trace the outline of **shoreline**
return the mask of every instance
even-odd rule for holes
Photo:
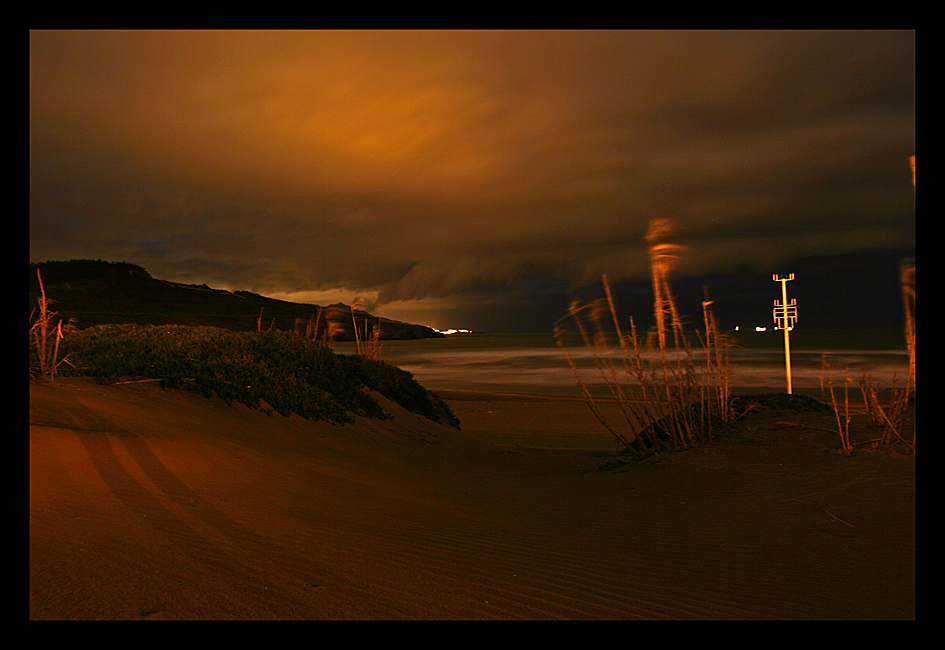
[[[487,390],[475,388],[459,389],[430,389],[446,401],[454,400],[489,399],[521,401],[572,401],[585,402],[584,396],[578,393],[570,394],[554,391],[544,392],[522,386],[516,385],[517,390]],[[732,396],[746,396],[766,394],[788,394],[785,387],[734,386],[729,390]],[[823,397],[819,388],[795,388],[791,394],[812,398],[822,402]],[[593,400],[604,402],[615,402],[618,400],[613,395],[604,393],[605,387],[594,385],[598,392],[592,394]],[[854,391],[859,399],[859,387]]]

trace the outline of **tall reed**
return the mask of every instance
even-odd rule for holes
[[[904,308],[905,324],[905,335],[907,347],[909,354],[909,375],[914,389],[915,385],[915,259],[902,260],[900,267],[900,282]]]
[[[262,332],[263,330],[262,323],[263,309],[261,306],[260,310],[260,314],[257,318],[257,332]],[[275,315],[271,321],[268,327],[268,331],[272,331],[275,326]]]
[[[381,326],[381,321],[378,317],[376,324],[372,325],[371,332],[368,331],[369,321],[366,315],[364,319],[364,329],[363,334],[359,332],[357,322],[355,316],[355,309],[362,309],[362,303],[356,301],[351,310],[355,341],[356,345],[356,351],[358,355],[370,359],[377,360],[381,360],[381,350],[383,346],[380,342],[380,337],[382,333]]]
[[[39,269],[37,267],[37,277],[41,294],[38,300],[38,315],[35,308],[29,317],[32,322],[30,333],[35,348],[38,359],[40,377],[47,380],[51,380],[55,378],[58,368],[66,359],[58,360],[59,344],[63,337],[63,329],[58,313],[50,310],[51,300],[47,298]],[[32,321],[35,315],[37,320]]]
[[[356,346],[357,354],[361,356],[362,350],[361,345],[361,341],[359,335],[358,328],[355,316],[355,311],[362,306],[360,302],[355,302],[351,308],[351,313],[353,328],[354,335]]]
[[[306,332],[306,337],[312,340],[317,340],[318,333],[322,315],[322,306],[317,306],[317,315],[314,320],[310,317]]]
[[[316,306],[316,311],[311,313],[307,320],[300,318],[295,318],[295,332],[304,338],[311,341],[317,341],[320,329],[323,309],[321,306]],[[327,338],[327,331],[323,334],[323,338]]]
[[[681,449],[710,442],[718,428],[728,426],[732,420],[729,386],[731,374],[728,355],[730,340],[720,333],[708,298],[702,303],[705,332],[700,334],[706,360],[704,368],[697,368],[669,283],[669,273],[681,247],[664,239],[673,232],[673,223],[667,220],[653,220],[647,233],[654,298],[655,329],[651,344],[642,344],[632,317],[628,334],[622,332],[608,277],[602,277],[606,300],[586,305],[573,303],[567,316],[558,321],[555,336],[573,370],[580,389],[593,414],[628,452],[639,454]],[[618,407],[623,422],[618,424],[602,416],[601,400],[594,397],[583,379],[568,345],[567,321],[573,324],[614,404]],[[604,317],[609,312],[617,342],[617,353],[608,336]]]
[[[706,367],[702,384],[702,400],[709,403],[710,407],[706,409],[706,416],[720,418],[723,427],[730,426],[734,414],[730,406],[731,395],[730,386],[732,373],[728,351],[733,344],[730,338],[719,331],[718,322],[711,308],[713,301],[709,300],[707,286],[704,290],[706,297],[702,304],[705,329],[705,336],[703,343],[706,359]]]
[[[381,353],[383,345],[380,342],[380,337],[382,333],[380,322],[380,318],[377,319],[377,323],[373,325],[369,336],[367,330],[368,323],[366,317],[365,322],[365,333],[364,344],[360,354],[366,358],[376,360],[381,360]]]
[[[909,354],[909,363],[904,385],[900,386],[895,374],[891,386],[887,388],[875,383],[870,374],[864,374],[860,379],[859,384],[865,410],[870,424],[881,430],[880,437],[872,443],[874,449],[889,451],[898,446],[906,448],[915,455],[916,444],[914,427],[910,441],[904,433],[906,419],[908,415],[910,404],[914,405],[915,383],[915,260],[904,260],[900,267],[900,275],[905,321],[904,333]],[[850,381],[845,372],[845,395],[843,417],[833,391],[832,383],[828,381],[830,404],[836,414],[838,432],[841,438],[841,454],[850,455],[854,446],[849,437],[850,414],[848,388]],[[822,358],[821,389],[826,400],[827,394],[824,377],[826,371],[830,366],[830,355],[825,352]],[[889,394],[888,400],[883,398],[883,394]]]
[[[904,312],[904,332],[909,358],[909,365],[903,387],[898,386],[895,374],[889,392],[888,402],[881,399],[882,387],[875,385],[870,375],[864,375],[860,381],[861,390],[869,418],[882,432],[879,440],[875,443],[875,447],[885,451],[892,450],[898,445],[903,445],[914,455],[916,451],[915,428],[910,439],[904,435],[905,423],[911,402],[914,402],[915,386],[915,263],[913,259],[902,260],[900,267],[900,281]]]
[[[849,434],[849,426],[852,418],[851,414],[849,396],[849,386],[851,381],[846,370],[844,376],[844,402],[843,415],[841,418],[841,410],[836,398],[831,380],[827,380],[827,386],[829,391],[831,407],[835,415],[837,422],[837,429],[841,443],[840,453],[845,456],[851,456],[854,446],[851,442]]]

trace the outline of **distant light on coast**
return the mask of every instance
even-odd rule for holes
[[[472,330],[464,329],[455,329],[439,330],[432,328],[437,332],[445,335],[449,335],[459,333],[472,333]]]

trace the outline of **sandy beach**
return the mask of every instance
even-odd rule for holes
[[[266,413],[147,383],[103,386],[84,378],[30,383],[30,619],[46,619],[306,619],[448,619],[452,620],[547,619],[909,620],[916,618],[915,457],[871,453],[861,446],[853,457],[841,457],[832,414],[764,411],[741,419],[732,431],[713,445],[628,463],[580,399],[558,397],[440,391],[463,425],[459,432],[384,403],[394,419],[343,426]]]

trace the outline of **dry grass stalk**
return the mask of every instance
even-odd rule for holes
[[[32,325],[30,330],[38,355],[40,370],[40,377],[47,380],[51,380],[55,378],[58,368],[66,359],[58,360],[59,344],[63,336],[62,322],[58,318],[58,313],[49,310],[52,301],[47,298],[39,269],[36,270],[40,289],[40,296],[38,300],[39,311],[36,320]],[[30,315],[32,320],[36,310]]]
[[[909,372],[914,389],[915,383],[915,321],[914,317],[915,307],[915,265],[914,260],[910,259],[902,262],[900,266],[900,278],[904,308],[905,320],[905,337],[910,357]]]
[[[913,259],[902,260],[900,267],[900,280],[903,303],[905,324],[904,331],[909,357],[909,364],[905,385],[901,388],[896,387],[896,377],[894,376],[888,403],[884,404],[880,397],[881,388],[873,384],[871,376],[867,375],[860,379],[861,389],[869,416],[876,425],[882,428],[882,435],[876,447],[887,452],[899,444],[904,444],[914,456],[916,452],[915,430],[910,441],[903,437],[904,422],[915,391],[915,263]]]
[[[295,323],[295,332],[300,335],[309,340],[314,341],[318,340],[318,335],[322,313],[322,307],[318,306],[316,312],[312,312],[306,322],[300,318],[296,318]]]
[[[263,332],[262,326],[262,322],[263,308],[260,309],[260,314],[257,318],[257,332]],[[275,317],[273,317],[271,321],[267,331],[271,331],[274,329],[275,321]]]
[[[702,303],[705,329],[705,336],[703,343],[706,359],[706,369],[702,386],[702,401],[711,404],[712,408],[706,410],[705,417],[718,416],[724,428],[731,424],[733,413],[728,406],[731,398],[730,390],[731,370],[729,359],[729,350],[732,345],[731,339],[725,335],[720,333],[717,321],[711,308],[712,301],[708,297],[708,289],[704,288],[706,298]]]
[[[372,326],[372,331],[369,337],[367,334],[367,318],[365,321],[365,344],[362,353],[364,357],[376,360],[381,360],[381,355],[383,344],[380,343],[380,336],[382,332],[379,318],[376,325]]]
[[[820,379],[820,383],[822,399],[826,402],[827,393],[825,387],[825,383],[826,371],[832,367],[833,354],[829,352],[823,352],[821,356],[822,360]]]
[[[845,370],[844,377],[845,377],[844,388],[844,415],[841,419],[841,411],[836,399],[831,379],[827,381],[828,391],[830,396],[831,406],[835,414],[837,421],[837,429],[841,442],[840,453],[845,456],[851,456],[853,447],[849,437],[849,426],[851,419],[849,399],[849,388],[850,380]]]
[[[351,314],[352,318],[353,328],[356,345],[357,354],[360,355],[362,352],[361,345],[361,341],[359,335],[355,314],[355,310],[360,309],[362,305],[360,302],[355,302],[351,309]]]
[[[915,451],[915,437],[910,441],[902,436],[904,422],[909,404],[912,387],[908,378],[905,386],[901,389],[896,387],[895,376],[890,390],[891,394],[889,402],[884,404],[880,396],[882,388],[874,384],[870,375],[864,375],[860,382],[861,390],[869,418],[872,423],[883,430],[880,438],[875,445],[878,449],[886,451],[893,449],[897,444],[905,444],[914,455]]]
[[[890,397],[887,403],[880,396],[886,389],[874,383],[869,373],[860,378],[860,387],[867,416],[871,424],[882,431],[880,438],[874,442],[874,448],[884,451],[891,451],[898,445],[903,445],[915,455],[915,431],[909,441],[903,436],[904,424],[915,390],[915,268],[913,260],[906,260],[899,266],[905,317],[905,335],[909,357],[909,365],[905,385],[901,388],[897,387],[897,380],[894,374],[892,386],[888,389]],[[828,382],[831,405],[837,416],[842,445],[841,452],[848,456],[852,448],[849,438],[849,399],[847,393],[845,401],[846,422],[841,421],[840,410],[833,393],[832,385]],[[824,374],[829,365],[830,355],[826,352],[822,357],[821,389],[824,393]]]
[[[307,336],[312,340],[316,340],[318,333],[320,325],[322,314],[322,307],[318,305],[317,310],[317,315],[313,324],[310,316],[309,327],[307,331]]]
[[[369,334],[368,329],[369,323],[367,318],[364,319],[364,325],[363,338],[361,332],[359,332],[354,310],[362,308],[362,303],[356,302],[352,307],[351,311],[357,354],[366,358],[377,360],[381,360],[381,353],[383,345],[380,342],[380,337],[382,333],[380,317],[376,323]]]
[[[564,353],[570,364],[575,376],[576,382],[584,398],[592,413],[605,429],[613,435],[617,441],[623,445],[625,450],[630,451],[634,450],[634,437],[631,430],[631,437],[616,431],[602,415],[597,407],[597,403],[585,384],[569,350],[563,336],[557,336],[557,343]]]
[[[334,342],[336,338],[344,333],[344,329],[339,322],[328,320],[324,336],[325,342],[330,345]]]

